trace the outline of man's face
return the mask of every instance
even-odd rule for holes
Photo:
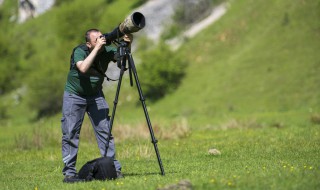
[[[97,41],[97,39],[103,34],[100,32],[91,32],[89,36],[90,36],[90,41],[88,42],[87,43],[88,46],[91,50],[94,49],[95,45],[96,47]]]

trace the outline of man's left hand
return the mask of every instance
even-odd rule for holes
[[[130,43],[131,44],[133,40],[133,35],[131,34],[125,34],[123,38],[124,41]]]

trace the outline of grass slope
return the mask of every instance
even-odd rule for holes
[[[319,112],[319,103],[320,66],[318,50],[320,45],[319,1],[279,1],[232,1],[227,14],[219,21],[188,42],[180,51],[190,63],[187,74],[182,86],[173,94],[168,96],[153,107],[154,113],[166,117],[186,117],[195,123],[205,124],[210,123],[210,120],[230,115],[234,117],[237,115],[250,114],[256,115],[261,114],[297,112],[307,114],[311,112]]]
[[[61,172],[62,168],[60,150],[57,146],[51,146],[38,150],[2,149],[0,155],[1,170],[0,168],[0,184],[2,189],[112,189],[155,189],[177,184],[182,180],[188,180],[195,189],[304,189],[309,190],[318,189],[320,172],[319,171],[319,125],[311,125],[297,126],[293,125],[286,128],[277,128],[273,127],[263,128],[242,128],[223,130],[204,130],[195,132],[181,139],[161,140],[158,146],[166,174],[165,176],[161,176],[154,150],[148,139],[133,139],[117,144],[118,156],[123,166],[124,179],[114,181],[73,184],[63,184]],[[85,162],[99,156],[95,142],[88,142],[83,139],[80,148],[77,166],[81,167]],[[222,152],[221,156],[208,155],[209,148],[217,148]]]
[[[186,76],[181,87],[174,93],[154,104],[147,103],[150,111],[151,119],[154,124],[156,136],[161,138],[158,145],[167,176],[159,176],[159,169],[153,148],[148,137],[133,137],[133,133],[148,133],[146,125],[136,129],[130,129],[134,122],[141,123],[144,118],[136,104],[126,103],[130,90],[126,87],[122,95],[122,103],[118,109],[114,135],[119,138],[128,134],[128,139],[117,141],[118,158],[123,165],[124,179],[114,181],[73,184],[63,184],[61,172],[62,168],[60,141],[59,116],[43,120],[36,123],[26,123],[20,126],[9,125],[1,127],[0,140],[0,185],[2,189],[154,189],[177,183],[184,179],[189,180],[195,189],[318,189],[320,185],[319,154],[319,124],[310,122],[310,114],[319,113],[319,56],[316,52],[320,45],[319,1],[263,1],[244,0],[231,2],[228,12],[220,21],[203,32],[194,39],[190,39],[179,51],[190,63]],[[87,161],[100,155],[87,120],[81,132],[82,137],[77,165],[78,169]],[[190,128],[182,127],[177,124],[161,127],[168,123],[179,121],[180,118],[187,118]],[[222,152],[221,156],[208,155],[209,148],[217,148]],[[187,130],[180,136],[175,136],[176,130]],[[117,124],[131,122],[128,128]]]

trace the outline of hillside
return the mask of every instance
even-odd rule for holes
[[[36,119],[37,115],[52,115],[60,112],[61,108],[61,96],[66,78],[66,73],[69,68],[69,60],[72,49],[75,45],[83,42],[84,32],[89,28],[99,28],[105,32],[109,32],[121,22],[130,11],[140,5],[141,1],[111,1],[95,0],[91,1],[90,5],[86,5],[86,1],[82,0],[74,1],[62,2],[55,6],[49,11],[41,15],[22,24],[18,24],[10,21],[13,12],[17,11],[16,2],[6,1],[2,4],[1,9],[2,15],[0,25],[3,30],[1,30],[0,45],[0,54],[3,58],[0,68],[3,74],[0,79],[0,95],[1,101],[0,105],[1,111],[0,118],[14,122],[23,123]],[[18,39],[16,43],[10,43],[10,39]]]
[[[73,0],[67,1],[59,0],[59,4],[44,14],[20,25],[10,22],[10,14],[15,11],[13,7],[16,1],[4,0],[0,10],[0,72],[0,158],[1,162],[0,175],[0,186],[4,189],[154,189],[164,190],[180,188],[187,189],[286,189],[319,189],[320,127],[320,55],[317,51],[320,47],[320,0],[228,0],[228,11],[216,22],[192,38],[186,39],[177,51],[171,52],[169,47],[163,45],[155,46],[146,39],[135,39],[142,45],[132,54],[136,61],[140,81],[143,89],[148,88],[145,82],[149,75],[153,76],[151,69],[159,66],[186,63],[183,77],[174,90],[157,100],[147,99],[146,103],[153,126],[165,172],[164,176],[159,173],[159,159],[150,140],[150,132],[146,124],[136,88],[129,85],[128,72],[124,78],[117,109],[116,119],[112,129],[117,151],[116,159],[122,163],[122,172],[125,178],[107,181],[93,181],[85,183],[65,184],[62,176],[63,163],[61,152],[61,105],[62,93],[69,65],[70,53],[74,45],[83,41],[83,33],[87,28],[96,27],[109,31],[131,11],[136,9],[145,0],[90,0]],[[87,116],[81,128],[81,140],[76,165],[78,170],[88,161],[101,156],[96,141],[96,137]],[[103,85],[108,103],[112,107],[117,81]],[[45,110],[51,113],[37,117],[40,111]],[[167,76],[160,79],[169,80]],[[144,68],[145,62],[150,65]]]
[[[298,1],[294,4],[290,1],[248,1],[232,1],[226,15],[222,17],[219,21],[185,44],[179,51],[191,63],[182,85],[174,94],[170,95],[152,107],[153,113],[157,115],[162,115],[166,118],[186,117],[194,125],[211,125],[218,121],[245,116],[247,118],[256,119],[260,116],[271,116],[275,119],[283,114],[288,114],[290,118],[301,114],[307,121],[311,114],[319,112],[320,98],[320,74],[320,59],[317,51],[320,47],[320,32],[319,11],[320,1]],[[285,117],[280,121],[289,119]]]
[[[319,112],[319,86],[320,82],[319,71],[319,56],[316,52],[320,45],[319,40],[319,1],[299,1],[293,4],[289,1],[230,1],[228,11],[220,20],[193,38],[188,40],[175,54],[184,57],[189,64],[181,86],[174,92],[157,102],[147,102],[150,113],[155,120],[164,120],[168,121],[183,118],[188,119],[192,126],[197,125],[213,125],[222,120],[228,120],[232,118],[247,118],[256,119],[260,117],[283,117],[276,114],[302,115],[306,119],[311,115]],[[61,4],[38,18],[17,26],[10,23],[1,23],[8,32],[8,38],[2,37],[1,48],[7,43],[10,38],[18,38],[22,46],[13,46],[2,53],[7,55],[1,68],[3,81],[17,89],[1,95],[3,111],[9,118],[20,116],[13,122],[24,123],[33,118],[35,114],[29,106],[41,101],[35,97],[49,97],[40,105],[51,106],[53,111],[58,113],[58,118],[61,104],[60,99],[67,69],[70,49],[83,38],[78,33],[92,26],[92,20],[96,19],[98,27],[110,30],[121,20],[116,18],[124,18],[130,10],[135,8],[141,1],[132,2],[122,1],[107,3],[100,0],[95,0],[88,8],[80,0]],[[126,115],[127,121],[121,122],[130,122],[142,119],[140,115],[132,114],[134,110],[141,108],[132,99],[137,96],[135,88],[129,88],[126,81],[120,96],[121,106],[119,110],[120,114]],[[82,9],[93,10],[101,6],[105,7],[104,11],[89,11],[84,14]],[[113,99],[115,90],[107,89],[111,91],[107,95],[109,102]],[[133,56],[139,59],[139,48]],[[13,74],[7,75],[11,69],[17,70]],[[5,1],[4,6],[9,6],[13,4]],[[142,70],[138,68],[138,73],[147,72]],[[116,13],[112,11],[116,7],[122,7],[117,9]],[[48,87],[52,90],[42,90]],[[88,16],[94,12],[94,16]],[[143,77],[139,80],[143,83]],[[72,30],[67,28],[73,26]]]

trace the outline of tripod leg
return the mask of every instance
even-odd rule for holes
[[[148,126],[150,133],[152,141],[157,157],[159,165],[161,172],[162,175],[165,175],[164,169],[162,163],[157,145],[157,141],[154,135],[153,129],[151,123],[147,110],[141,87],[139,82],[137,73],[133,60],[131,53],[128,52],[127,54],[130,67],[132,70],[138,90],[140,98],[140,100],[142,104],[144,112]]]
[[[120,93],[120,89],[122,81],[123,75],[125,71],[126,60],[127,59],[123,58],[121,68],[118,84],[116,94],[115,96],[113,109],[109,125],[109,130],[108,137],[106,145],[105,157],[107,154],[107,153],[110,137],[112,129],[114,119],[115,115],[118,102],[118,98]]]

